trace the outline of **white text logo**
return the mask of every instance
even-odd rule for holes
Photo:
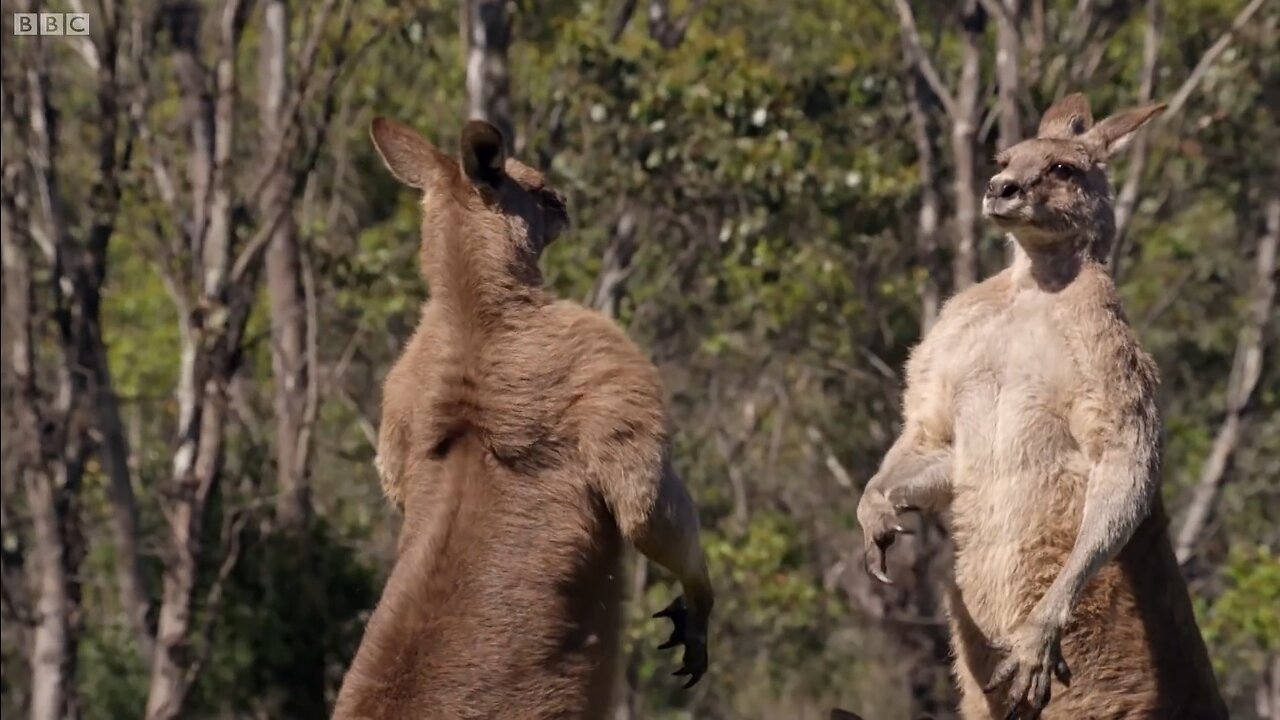
[[[13,34],[18,36],[37,35],[54,35],[85,36],[89,35],[90,19],[88,13],[14,13],[12,17],[13,23]]]

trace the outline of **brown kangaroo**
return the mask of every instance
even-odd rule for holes
[[[707,626],[714,598],[699,540],[695,506],[671,466],[662,384],[652,363],[608,318],[572,303],[556,300],[541,288],[539,253],[569,223],[564,200],[537,171],[504,156],[503,137],[489,124],[472,120],[461,133],[459,163],[404,125],[378,118],[370,128],[374,144],[393,175],[423,193],[421,268],[431,291],[415,333],[386,379],[377,462],[385,493],[405,513],[396,563],[337,699],[334,718],[600,718],[607,712],[619,649],[621,552],[625,540],[678,576],[685,593],[662,612],[676,627],[665,647],[684,646],[682,674],[696,683],[707,667]]]
[[[1138,128],[1164,109],[1159,105],[1121,112],[1094,125],[1086,98],[1072,94],[1048,109],[1036,136],[999,154],[1000,172],[989,181],[983,214],[1012,235],[1016,254],[1011,267],[950,299],[936,324],[913,352],[908,365],[903,430],[861,498],[857,513],[865,534],[868,570],[887,583],[885,553],[902,528],[900,514],[907,510],[950,511],[955,545],[955,578],[948,602],[964,718],[999,718],[1226,718],[1226,713],[1169,539],[1160,494],[1160,421],[1156,402],[1157,368],[1133,335],[1103,262],[1114,236],[1113,201],[1104,163],[1131,140]]]

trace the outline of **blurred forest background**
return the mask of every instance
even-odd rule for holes
[[[1134,325],[1160,365],[1167,440],[1164,488],[1175,542],[1234,718],[1280,718],[1280,378],[1277,360],[1276,248],[1280,227],[1280,2],[1266,0],[223,0],[3,1],[3,715],[11,718],[324,718],[392,560],[398,517],[381,496],[372,465],[382,378],[413,326],[426,290],[416,271],[418,200],[381,169],[366,134],[375,113],[409,122],[449,149],[468,114],[491,119],[568,194],[576,228],[550,249],[543,265],[555,290],[613,314],[664,369],[679,430],[676,463],[698,497],[719,594],[709,677],[689,693],[670,680],[673,660],[654,651],[667,629],[646,618],[677,592],[663,572],[635,565],[630,640],[616,718],[819,718],[835,704],[881,719],[954,715],[939,587],[948,564],[945,524],[932,520],[895,550],[897,586],[875,587],[863,571],[854,511],[860,491],[896,432],[903,360],[948,295],[1001,267],[1006,244],[974,211],[996,150],[1032,133],[1040,110],[1068,91],[1087,90],[1097,115],[1156,98],[1171,108],[1113,168],[1122,238],[1111,261]],[[90,12],[89,37],[11,37],[10,12]]]

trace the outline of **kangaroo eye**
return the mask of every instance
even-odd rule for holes
[[[1066,180],[1071,178],[1074,174],[1074,168],[1069,165],[1062,163],[1056,163],[1050,167],[1050,173],[1055,177],[1061,180]]]

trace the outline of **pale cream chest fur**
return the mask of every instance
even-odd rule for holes
[[[1071,416],[1080,378],[1062,330],[1045,321],[1058,297],[1041,291],[1006,288],[994,306],[984,307],[982,316],[972,318],[945,347],[957,348],[954,353],[935,358],[942,386],[950,390],[954,421],[954,451],[952,525],[956,547],[956,585],[973,619],[983,630],[997,634],[1011,631],[1021,621],[1030,587],[1016,587],[1030,576],[1019,569],[1029,537],[1059,536],[1064,559],[1078,526],[1088,465],[1071,432]]]

